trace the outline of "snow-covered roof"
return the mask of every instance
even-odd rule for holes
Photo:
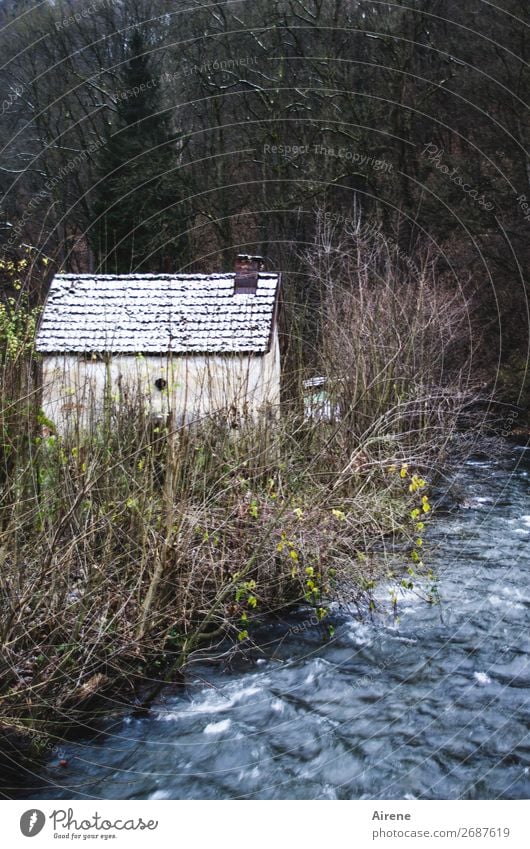
[[[56,275],[52,282],[37,334],[37,349],[44,353],[108,352],[113,353],[250,353],[265,354],[269,349],[280,277],[276,274],[261,272],[259,276],[256,294],[234,293],[234,274],[124,275]]]

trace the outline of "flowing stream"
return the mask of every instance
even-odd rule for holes
[[[303,611],[281,629],[276,623],[264,628],[262,648],[251,657],[226,664],[200,666],[183,691],[168,690],[147,717],[107,720],[99,734],[63,746],[51,756],[39,775],[33,776],[33,798],[214,799],[242,798],[363,799],[415,798],[442,799],[530,798],[530,545],[529,450],[516,447],[497,459],[476,456],[465,463],[455,480],[462,493],[461,505],[439,509],[428,533],[425,553],[439,577],[440,605],[429,605],[409,590],[400,598],[397,621],[392,615],[387,586],[378,588],[379,614],[361,621],[353,615],[337,614],[335,637],[326,642],[319,627],[308,627]]]

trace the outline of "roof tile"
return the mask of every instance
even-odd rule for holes
[[[180,353],[264,353],[268,350],[279,278],[278,274],[260,273],[256,294],[234,293],[234,274],[193,275],[56,275],[52,282],[37,336],[37,349],[44,353],[108,352],[119,353],[165,353],[171,350]]]

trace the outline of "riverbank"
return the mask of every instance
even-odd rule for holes
[[[334,617],[335,635],[324,642],[322,627],[306,627],[307,612],[266,620],[253,651],[215,663],[193,664],[185,689],[161,692],[148,716],[133,715],[100,723],[97,734],[86,732],[78,742],[64,744],[30,780],[33,790],[25,789],[25,798],[204,799],[391,799],[521,799],[529,797],[528,698],[530,644],[526,635],[526,616],[529,606],[527,549],[530,530],[528,491],[529,453],[509,446],[500,455],[495,440],[481,441],[446,482],[440,481],[435,496],[442,505],[428,530],[428,558],[439,578],[441,604],[424,604],[414,590],[400,589],[397,619],[389,595],[392,583],[382,579],[373,596],[378,612],[361,620],[347,611]],[[453,498],[455,487],[463,496],[459,507]]]
[[[178,680],[190,657],[206,646],[213,654],[217,643],[228,638],[241,647],[252,641],[254,620],[301,603],[310,605],[318,622],[326,623],[330,600],[368,594],[377,579],[395,569],[385,553],[393,536],[398,536],[408,553],[403,556],[404,578],[396,573],[396,584],[425,569],[421,555],[423,531],[430,509],[426,482],[400,449],[401,457],[387,454],[390,443],[346,453],[331,424],[310,425],[287,418],[271,432],[248,422],[235,436],[213,420],[191,430],[173,430],[151,425],[144,414],[120,410],[91,434],[33,437],[25,466],[11,483],[11,504],[4,503],[2,539],[2,594],[3,680],[0,701],[3,731],[25,742],[31,754],[47,750],[53,740],[92,717],[126,704],[148,703],[164,682]]]

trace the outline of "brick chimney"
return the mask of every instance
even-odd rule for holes
[[[259,272],[263,270],[265,265],[263,257],[241,254],[237,256],[235,267],[235,273],[234,294],[256,294]]]

